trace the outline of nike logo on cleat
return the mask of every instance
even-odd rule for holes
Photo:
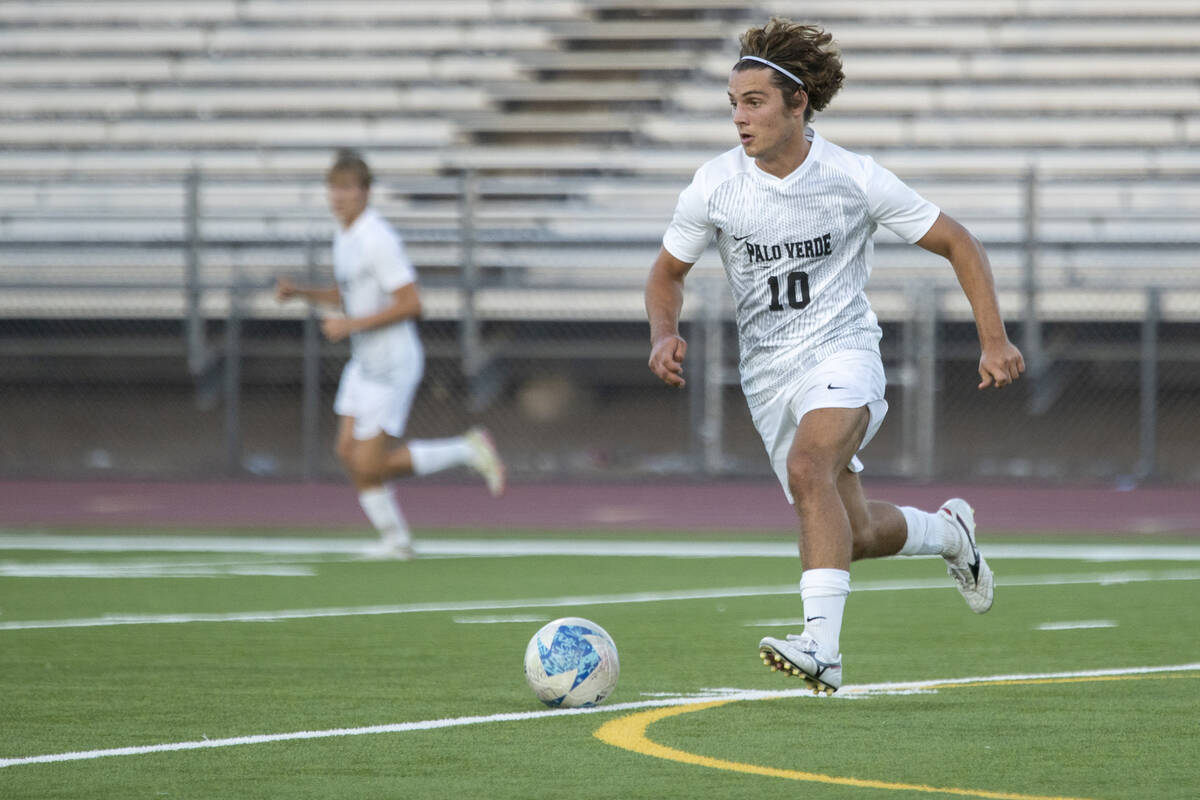
[[[811,617],[806,617],[806,623],[812,622],[816,620],[823,620],[828,618],[824,616],[813,616]]]
[[[980,567],[980,557],[968,527],[959,515],[955,513],[954,518],[963,530],[972,549],[972,554],[973,560],[967,564],[976,583],[978,583]]]
[[[973,577],[976,583],[978,584],[980,567],[980,558],[978,554],[978,551],[973,548],[973,561],[969,562],[967,566],[971,571]]]

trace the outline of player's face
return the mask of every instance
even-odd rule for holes
[[[349,227],[365,209],[368,201],[368,189],[351,173],[339,172],[330,176],[327,185],[327,192],[329,205],[332,212],[344,228]]]
[[[728,90],[733,120],[746,154],[760,161],[770,161],[784,154],[797,135],[803,140],[805,104],[791,109],[785,104],[781,90],[772,84],[772,71],[767,68],[731,72]]]

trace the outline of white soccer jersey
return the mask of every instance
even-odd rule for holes
[[[400,237],[391,225],[374,209],[366,208],[348,229],[338,231],[333,240],[334,273],[341,294],[344,311],[348,317],[366,316],[382,310],[393,303],[392,292],[416,281],[416,272],[406,254]],[[351,335],[352,358],[359,363],[366,377],[379,381],[387,381],[423,368],[423,352],[414,320],[408,319],[398,323]]]
[[[910,244],[923,237],[937,218],[940,210],[871,159],[829,143],[809,128],[805,131],[812,144],[808,157],[796,170],[781,180],[761,170],[739,146],[704,164],[680,196],[674,217],[662,241],[667,251],[686,264],[698,261],[714,234],[735,302],[743,390],[751,406],[766,401],[817,363],[839,351],[857,349],[877,351],[881,331],[865,294],[876,227],[881,223]]]

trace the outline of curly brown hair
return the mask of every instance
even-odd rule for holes
[[[802,79],[808,96],[808,106],[805,112],[805,122],[810,121],[814,113],[823,110],[842,87],[845,78],[839,50],[832,35],[817,27],[797,23],[773,16],[765,26],[747,29],[738,39],[741,47],[739,56],[755,56],[775,63]],[[801,104],[800,89],[790,78],[772,69],[772,84],[780,89],[788,107],[795,108]],[[758,62],[738,60],[732,71],[771,68]]]

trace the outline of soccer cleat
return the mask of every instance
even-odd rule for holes
[[[985,613],[992,607],[994,596],[994,580],[992,571],[980,553],[975,541],[975,524],[973,510],[965,500],[955,498],[946,501],[938,511],[938,515],[954,529],[962,532],[964,539],[963,545],[958,555],[953,557],[945,556],[948,573],[956,581],[958,589],[974,613]]]
[[[472,467],[483,476],[493,497],[499,497],[504,493],[506,485],[506,468],[488,431],[480,427],[473,427],[463,435],[473,453]]]
[[[801,677],[814,694],[832,695],[842,684],[842,667],[839,655],[837,662],[826,662],[817,657],[818,644],[810,635],[787,635],[786,641],[766,636],[759,642],[759,650],[763,663],[774,671],[780,671],[790,676]]]

